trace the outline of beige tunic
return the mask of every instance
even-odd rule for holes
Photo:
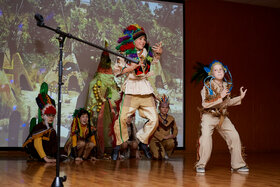
[[[173,134],[175,138],[176,137],[178,133],[178,129],[175,121],[173,117],[169,115],[168,114],[167,120],[166,118],[167,122],[168,123],[164,124],[163,120],[159,115],[158,119],[159,117],[159,125],[153,136],[153,138],[155,138],[160,141],[162,141],[164,137],[169,135],[172,134]]]
[[[215,108],[219,109],[221,108],[225,109],[229,106],[241,105],[241,98],[240,96],[232,98],[229,97],[229,96],[223,99],[221,98],[220,93],[222,92],[223,88],[220,88],[216,82],[214,81],[212,81],[212,90],[214,90],[214,95],[212,96],[209,95],[208,90],[204,85],[203,89],[201,90],[202,104],[203,108],[206,109],[211,108]],[[225,82],[223,82],[223,87],[225,88],[229,85]]]
[[[167,153],[168,156],[171,156],[173,152],[177,145],[177,141],[176,138],[166,139],[163,138],[171,134],[173,134],[174,137],[176,137],[178,133],[178,129],[175,121],[173,117],[169,115],[168,116],[166,120],[167,122],[168,123],[164,124],[164,120],[159,116],[159,125],[152,138],[149,145],[150,147],[151,152],[153,156],[153,158],[158,159],[163,159]]]
[[[138,95],[146,95],[153,94],[154,91],[150,83],[147,78],[148,78],[150,74],[146,74],[136,75],[134,71],[133,71],[126,74],[127,78],[122,86],[122,90],[125,94]],[[114,67],[114,73],[116,76],[120,75],[123,69],[124,68],[130,66],[126,63],[125,59],[118,57]],[[147,55],[147,51],[148,50],[144,49],[142,55],[142,56],[146,57]],[[152,63],[156,63],[156,59],[155,61],[154,59]]]

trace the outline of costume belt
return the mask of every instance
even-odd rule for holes
[[[140,80],[147,79],[147,75],[143,75],[145,76],[142,75],[141,76],[129,77],[128,76],[127,80]]]
[[[221,127],[223,123],[226,116],[228,116],[228,113],[226,109],[222,108],[218,109],[220,108],[198,108],[199,112],[200,110],[201,117],[204,114],[210,114],[214,117],[219,117],[220,119],[218,125],[220,127]]]

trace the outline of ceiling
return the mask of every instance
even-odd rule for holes
[[[264,6],[274,8],[280,8],[280,0],[223,0],[225,1],[238,3],[251,4],[251,5]]]

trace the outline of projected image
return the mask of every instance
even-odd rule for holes
[[[37,26],[34,17],[35,13],[39,13],[44,16],[44,23],[48,26],[55,28],[59,26],[61,30],[84,40],[109,49],[116,52],[117,41],[122,33],[122,29],[131,24],[138,24],[144,28],[147,35],[147,40],[151,46],[161,41],[163,45],[163,52],[160,62],[150,68],[154,75],[148,79],[158,95],[166,94],[170,101],[170,115],[175,117],[178,128],[178,147],[183,147],[184,143],[183,104],[183,39],[183,4],[160,1],[118,0],[61,0],[16,1],[0,0],[0,115],[0,147],[21,147],[29,132],[29,125],[31,118],[38,117],[38,107],[35,100],[39,92],[41,83],[46,82],[49,86],[49,95],[58,103],[57,97],[58,87],[58,70],[59,50],[57,36],[54,32]],[[120,85],[126,80],[124,76],[116,78],[112,73],[112,68],[116,61],[116,56],[105,54],[100,50],[72,39],[66,39],[64,46],[63,69],[62,103],[61,126],[61,146],[63,146],[68,138],[74,110],[81,107],[88,107],[93,113],[92,118],[94,125],[103,123],[103,135],[105,146],[111,146],[105,142],[110,142],[109,132],[110,115],[106,114],[106,100],[109,96],[113,109],[115,105],[115,101],[119,99]],[[135,121],[137,127],[142,127],[146,121],[137,114]],[[104,112],[103,119],[98,118],[100,113]],[[98,90],[98,95],[93,92]]]

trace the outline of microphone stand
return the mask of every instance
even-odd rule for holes
[[[63,182],[65,182],[67,178],[66,176],[60,177],[59,178],[60,166],[60,137],[61,117],[61,87],[63,84],[62,79],[63,69],[63,65],[62,61],[63,57],[63,52],[64,42],[66,37],[71,39],[71,38],[86,44],[110,53],[112,54],[123,58],[134,63],[138,63],[138,61],[133,59],[129,57],[124,56],[120,54],[110,50],[97,45],[81,39],[71,35],[71,34],[64,32],[60,30],[60,26],[55,29],[48,26],[44,24],[44,20],[43,16],[39,14],[35,14],[35,18],[37,21],[37,26],[46,28],[53,31],[60,35],[57,38],[59,42],[59,47],[60,55],[59,62],[58,67],[59,65],[58,78],[58,105],[57,126],[57,143],[58,147],[57,147],[56,168],[56,176],[51,186],[52,187],[63,187]]]

